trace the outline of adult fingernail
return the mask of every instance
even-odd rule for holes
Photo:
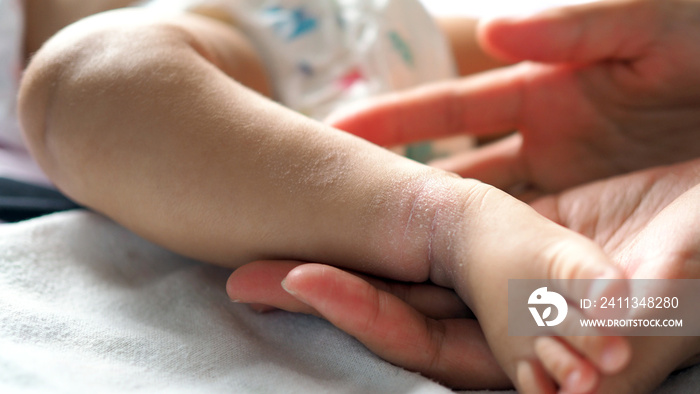
[[[286,277],[281,283],[281,287],[288,293],[291,295],[296,297],[297,296],[297,292],[291,289],[287,286],[287,284]]]

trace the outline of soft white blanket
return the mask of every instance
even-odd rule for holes
[[[260,315],[228,300],[224,288],[229,271],[188,260],[170,253],[141,239],[97,214],[85,212],[74,212],[54,215],[18,224],[0,226],[0,392],[102,393],[155,392],[262,393],[378,392],[387,393],[444,393],[448,390],[416,374],[408,372],[380,360],[355,341],[320,319],[281,312]]]
[[[0,224],[0,392],[82,393],[195,392],[220,393],[320,393],[328,392],[427,393],[449,393],[447,389],[417,374],[408,372],[379,359],[352,338],[317,318],[280,312],[261,315],[251,312],[246,306],[231,303],[225,294],[224,285],[229,271],[182,258],[149,243],[99,215],[81,211],[53,215],[17,224]],[[672,377],[659,392],[666,393],[700,391],[700,367]]]

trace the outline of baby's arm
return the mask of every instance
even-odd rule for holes
[[[324,261],[406,280],[426,280],[429,270],[425,260],[433,209],[427,206],[417,215],[411,211],[416,199],[430,200],[445,192],[452,177],[404,159],[359,139],[296,114],[251,91],[269,91],[264,71],[254,50],[234,28],[206,18],[191,15],[164,19],[138,8],[96,15],[67,28],[47,43],[30,64],[22,84],[20,115],[32,153],[55,184],[70,197],[110,217],[147,238],[175,251],[209,262],[234,267],[254,259],[287,258]]]

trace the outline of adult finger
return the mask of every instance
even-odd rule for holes
[[[640,56],[653,40],[657,31],[663,24],[661,8],[665,2],[625,0],[595,2],[552,9],[526,17],[511,17],[499,18],[484,22],[479,28],[478,33],[481,44],[489,53],[509,61],[531,60],[542,62],[561,62],[588,63],[610,58],[621,59],[628,59]]]
[[[292,296],[282,288],[281,284],[292,270],[307,263],[296,261],[258,261],[243,266],[232,273],[227,283],[227,290],[229,297],[237,302],[250,303],[253,309],[260,312],[265,312],[275,309],[282,309],[292,312],[321,315],[311,307]],[[353,273],[338,279],[358,276],[379,290],[394,295],[421,313],[433,319],[447,319],[473,317],[472,313],[456,294],[451,290],[428,284],[412,284],[391,281]],[[303,274],[304,270],[297,270],[297,275]],[[317,286],[323,286],[327,283],[318,283]]]
[[[378,278],[354,274],[356,276],[366,281],[380,291],[393,295],[420,313],[431,319],[443,319],[474,318],[474,314],[470,310],[453,290],[444,288],[431,284],[416,284],[391,281]],[[302,273],[296,272],[297,276]],[[313,275],[313,271],[309,274]]]
[[[524,84],[538,74],[537,69],[526,63],[489,71],[462,79],[440,82],[375,98],[356,106],[331,115],[326,121],[333,126],[383,146],[391,146],[467,133],[479,136],[485,136],[517,129],[521,122]]]
[[[281,284],[289,272],[303,263],[295,261],[260,261],[247,264],[235,270],[228,279],[226,286],[227,293],[231,301],[251,304],[254,310],[264,312],[277,308],[292,312],[319,315],[311,307],[292,296],[282,288]]]
[[[309,305],[335,326],[353,336],[375,353],[386,360],[407,369],[418,372],[456,388],[506,388],[512,385],[493,357],[477,321],[470,319],[457,319],[437,320],[429,319],[393,295],[377,289],[364,280],[336,268],[315,264],[307,264],[291,271],[285,280],[284,287],[292,294]]]

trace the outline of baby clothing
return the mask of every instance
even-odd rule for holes
[[[275,98],[287,107],[319,120],[342,105],[384,92],[395,91],[428,82],[455,77],[455,66],[449,46],[433,19],[417,0],[150,0],[145,5],[160,9],[163,13],[188,11],[216,17],[241,29],[261,54],[274,89]]]

